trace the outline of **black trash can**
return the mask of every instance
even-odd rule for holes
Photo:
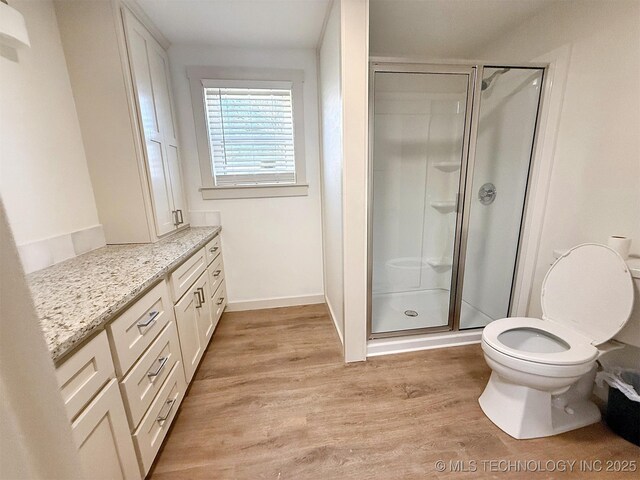
[[[636,445],[640,446],[640,402],[629,399],[627,396],[614,386],[610,386],[608,396],[608,401],[605,419],[608,426],[617,434]],[[628,371],[623,371],[620,375],[620,379],[633,388],[636,393],[640,393],[640,372]]]

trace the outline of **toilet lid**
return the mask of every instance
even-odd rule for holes
[[[634,300],[633,281],[627,265],[617,253],[607,246],[596,244],[582,244],[570,250],[556,261],[547,273],[542,286],[541,301],[544,319],[574,330],[591,340],[592,345],[596,345],[607,341],[620,331],[630,317]]]

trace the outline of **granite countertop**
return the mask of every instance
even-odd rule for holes
[[[220,232],[221,227],[196,227],[187,229],[153,244],[109,245],[27,275],[27,279],[50,353],[55,361],[70,353],[77,345],[101,329],[139,295],[157,282]]]

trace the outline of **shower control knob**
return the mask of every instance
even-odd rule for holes
[[[478,198],[480,202],[484,205],[488,205],[492,203],[495,199],[497,192],[495,185],[491,183],[486,183],[480,187],[478,194]]]

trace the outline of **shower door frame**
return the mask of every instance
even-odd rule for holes
[[[538,69],[543,71],[526,184],[515,263],[507,315],[511,317],[514,307],[514,298],[517,294],[518,280],[522,264],[523,236],[528,227],[533,192],[531,191],[535,168],[534,162],[539,155],[542,118],[549,98],[550,81],[549,76],[550,63],[536,62],[523,63],[513,62],[498,62],[448,61],[442,64],[408,58],[372,57],[370,61],[368,110],[369,120],[368,185],[367,248],[367,341],[371,340],[443,332],[469,332],[481,330],[485,327],[477,327],[460,330],[460,320],[466,251],[467,246],[470,208],[473,195],[472,191],[483,77],[484,68]],[[414,329],[409,329],[378,333],[371,332],[372,321],[373,231],[373,171],[374,75],[379,71],[401,73],[449,73],[472,72],[469,79],[465,117],[465,131],[463,137],[463,151],[456,212],[456,224],[449,306],[449,316],[447,325]]]
[[[463,215],[465,203],[464,199],[467,188],[466,184],[472,131],[473,107],[475,103],[476,91],[478,87],[478,69],[477,65],[457,64],[441,64],[383,61],[370,61],[369,72],[369,93],[368,105],[369,125],[368,178],[367,261],[367,340],[450,331],[455,328],[457,305],[457,291],[460,254],[463,230]],[[461,162],[456,209],[456,224],[453,249],[448,315],[448,320],[446,325],[413,329],[398,330],[376,333],[372,332],[373,238],[373,169],[374,141],[373,128],[374,122],[375,76],[377,72],[392,73],[450,75],[467,75],[467,88],[464,127],[462,142]]]
[[[451,330],[457,332],[466,332],[483,330],[484,326],[460,329],[461,309],[462,305],[467,245],[468,240],[471,203],[473,196],[473,176],[475,165],[482,92],[482,81],[485,68],[501,68],[542,70],[542,76],[534,126],[533,137],[527,172],[522,210],[520,221],[513,272],[509,297],[507,316],[512,316],[514,297],[516,293],[518,275],[522,258],[522,245],[523,235],[527,226],[527,213],[529,209],[532,195],[531,187],[540,131],[540,126],[545,97],[545,90],[549,67],[549,63],[532,63],[520,64],[508,62],[488,62],[476,65],[477,82],[475,86],[469,149],[468,169],[466,175],[471,177],[467,183],[461,215],[462,219],[461,244],[459,253],[460,257],[459,264],[461,268],[457,275],[456,296],[454,320]]]

